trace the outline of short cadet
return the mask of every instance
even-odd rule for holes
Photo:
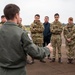
[[[7,21],[5,15],[2,15],[1,18],[0,27]]]
[[[43,46],[43,35],[44,27],[42,23],[40,21],[40,15],[38,14],[37,13],[34,17],[35,20],[34,21],[31,25],[30,27],[31,35],[33,42],[37,45],[41,47]],[[41,62],[45,63],[45,61],[40,59],[40,63]],[[34,60],[33,59],[33,61],[34,61]]]
[[[61,63],[61,47],[62,41],[61,37],[62,29],[63,31],[62,25],[59,21],[59,14],[57,12],[54,16],[55,20],[51,25],[50,29],[52,33],[51,39],[51,43],[53,47],[53,55],[52,62],[55,62],[56,56],[56,47],[58,51],[58,62]]]
[[[71,17],[69,17],[68,22],[68,23],[64,28],[64,34],[66,46],[68,50],[67,52],[68,62],[70,64],[74,62],[72,62],[74,58],[75,43],[75,27],[73,22],[73,18]]]
[[[4,14],[7,19],[7,21],[8,22],[4,23],[0,29],[0,75],[26,75],[26,70],[25,72],[26,65],[26,61],[27,57],[26,59],[26,54],[28,54],[32,57],[36,59],[39,59],[40,61],[40,57],[42,59],[50,54],[49,52],[51,52],[52,48],[50,45],[50,43],[48,46],[44,47],[39,47],[34,44],[29,38],[25,31],[22,29],[18,27],[18,26],[20,19],[20,12],[19,14],[20,9],[17,5],[13,4],[9,4],[7,5],[6,5],[3,11],[4,11]]]

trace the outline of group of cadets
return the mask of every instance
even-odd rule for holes
[[[55,20],[51,23],[49,23],[49,18],[50,17],[46,16],[45,15],[44,22],[43,24],[40,20],[40,16],[41,15],[37,14],[34,16],[34,20],[32,24],[30,26],[31,37],[34,44],[36,44],[36,45],[41,47],[44,46],[48,45],[50,42],[53,48],[53,54],[52,59],[51,59],[49,54],[48,58],[49,60],[50,58],[51,62],[55,62],[56,60],[56,48],[58,51],[58,62],[61,63],[62,63],[61,57],[62,57],[61,49],[62,41],[61,35],[63,31],[64,39],[65,37],[65,42],[67,50],[67,54],[66,52],[68,60],[69,65],[70,64],[73,63],[74,57],[75,43],[75,27],[73,22],[73,18],[71,17],[68,18],[68,22],[67,25],[63,26],[61,22],[59,20],[60,16],[58,13],[54,14],[54,18]],[[1,18],[0,27],[7,21],[4,15],[2,15]],[[25,26],[23,26],[21,22],[22,22],[22,18],[20,18],[20,22],[19,27],[23,29],[24,30],[25,30]],[[46,61],[44,59],[40,59],[40,62],[45,63]],[[32,62],[30,64],[34,63],[34,58],[32,58]]]
[[[75,45],[75,27],[73,22],[73,18],[71,17],[68,18],[68,22],[67,25],[63,26],[61,22],[59,20],[60,16],[58,13],[54,14],[54,18],[55,20],[51,23],[49,23],[49,17],[47,16],[45,16],[43,25],[40,20],[40,16],[41,15],[37,14],[34,16],[34,20],[32,24],[30,26],[31,35],[33,42],[37,45],[43,47],[41,46],[45,46],[49,43],[51,43],[51,44],[53,48],[53,55],[51,60],[50,55],[48,57],[49,60],[50,58],[51,62],[55,62],[56,60],[56,50],[58,50],[58,62],[61,63],[62,63],[62,59],[61,61],[62,55],[61,51],[62,39],[62,35],[61,37],[62,33],[63,33],[65,40],[65,42],[67,51],[66,55],[67,53],[68,62],[66,63],[71,64],[72,64],[74,59],[74,55]],[[42,60],[43,63],[46,63],[44,62],[46,61]]]

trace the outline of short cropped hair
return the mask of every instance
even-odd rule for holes
[[[4,14],[7,20],[11,20],[14,19],[14,18],[17,12],[18,14],[20,10],[20,9],[17,5],[13,4],[9,4],[5,6],[4,10]]]
[[[48,16],[45,16],[45,19],[47,17],[49,20],[49,17]]]
[[[55,14],[53,15],[55,16],[59,16],[59,14],[57,13]]]
[[[1,18],[4,18],[5,16],[6,15],[2,15]]]
[[[34,15],[40,17],[40,15],[38,14]]]
[[[70,19],[68,20],[73,21],[73,18],[71,17],[68,18]]]

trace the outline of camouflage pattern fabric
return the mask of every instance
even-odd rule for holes
[[[0,22],[0,28],[4,23],[5,22]]]
[[[66,46],[68,50],[67,53],[68,58],[74,58],[74,54],[75,46],[75,28],[74,24],[67,24],[64,28],[64,33],[63,31],[64,34]],[[71,38],[71,41],[69,42],[66,40],[68,39]]]
[[[36,45],[41,46],[42,46],[43,42],[43,33],[44,29],[43,24],[39,21],[35,21],[34,19],[34,21],[31,25],[30,27],[31,35],[33,41]]]
[[[21,24],[18,26],[23,29],[24,30],[25,30],[25,26],[24,26]]]
[[[52,33],[51,39],[51,43],[53,47],[53,58],[56,58],[56,47],[58,50],[58,58],[61,58],[61,46],[62,42],[61,35],[63,28],[60,22],[59,21],[57,22],[54,21],[51,25],[50,29]]]

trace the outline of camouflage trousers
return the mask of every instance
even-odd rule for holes
[[[68,50],[66,54],[67,54],[68,59],[74,59],[75,47],[75,45],[66,45],[66,46]]]
[[[61,48],[62,40],[60,35],[52,35],[51,39],[51,43],[53,48],[53,58],[56,58],[56,48],[58,51],[58,58],[61,58]]]

